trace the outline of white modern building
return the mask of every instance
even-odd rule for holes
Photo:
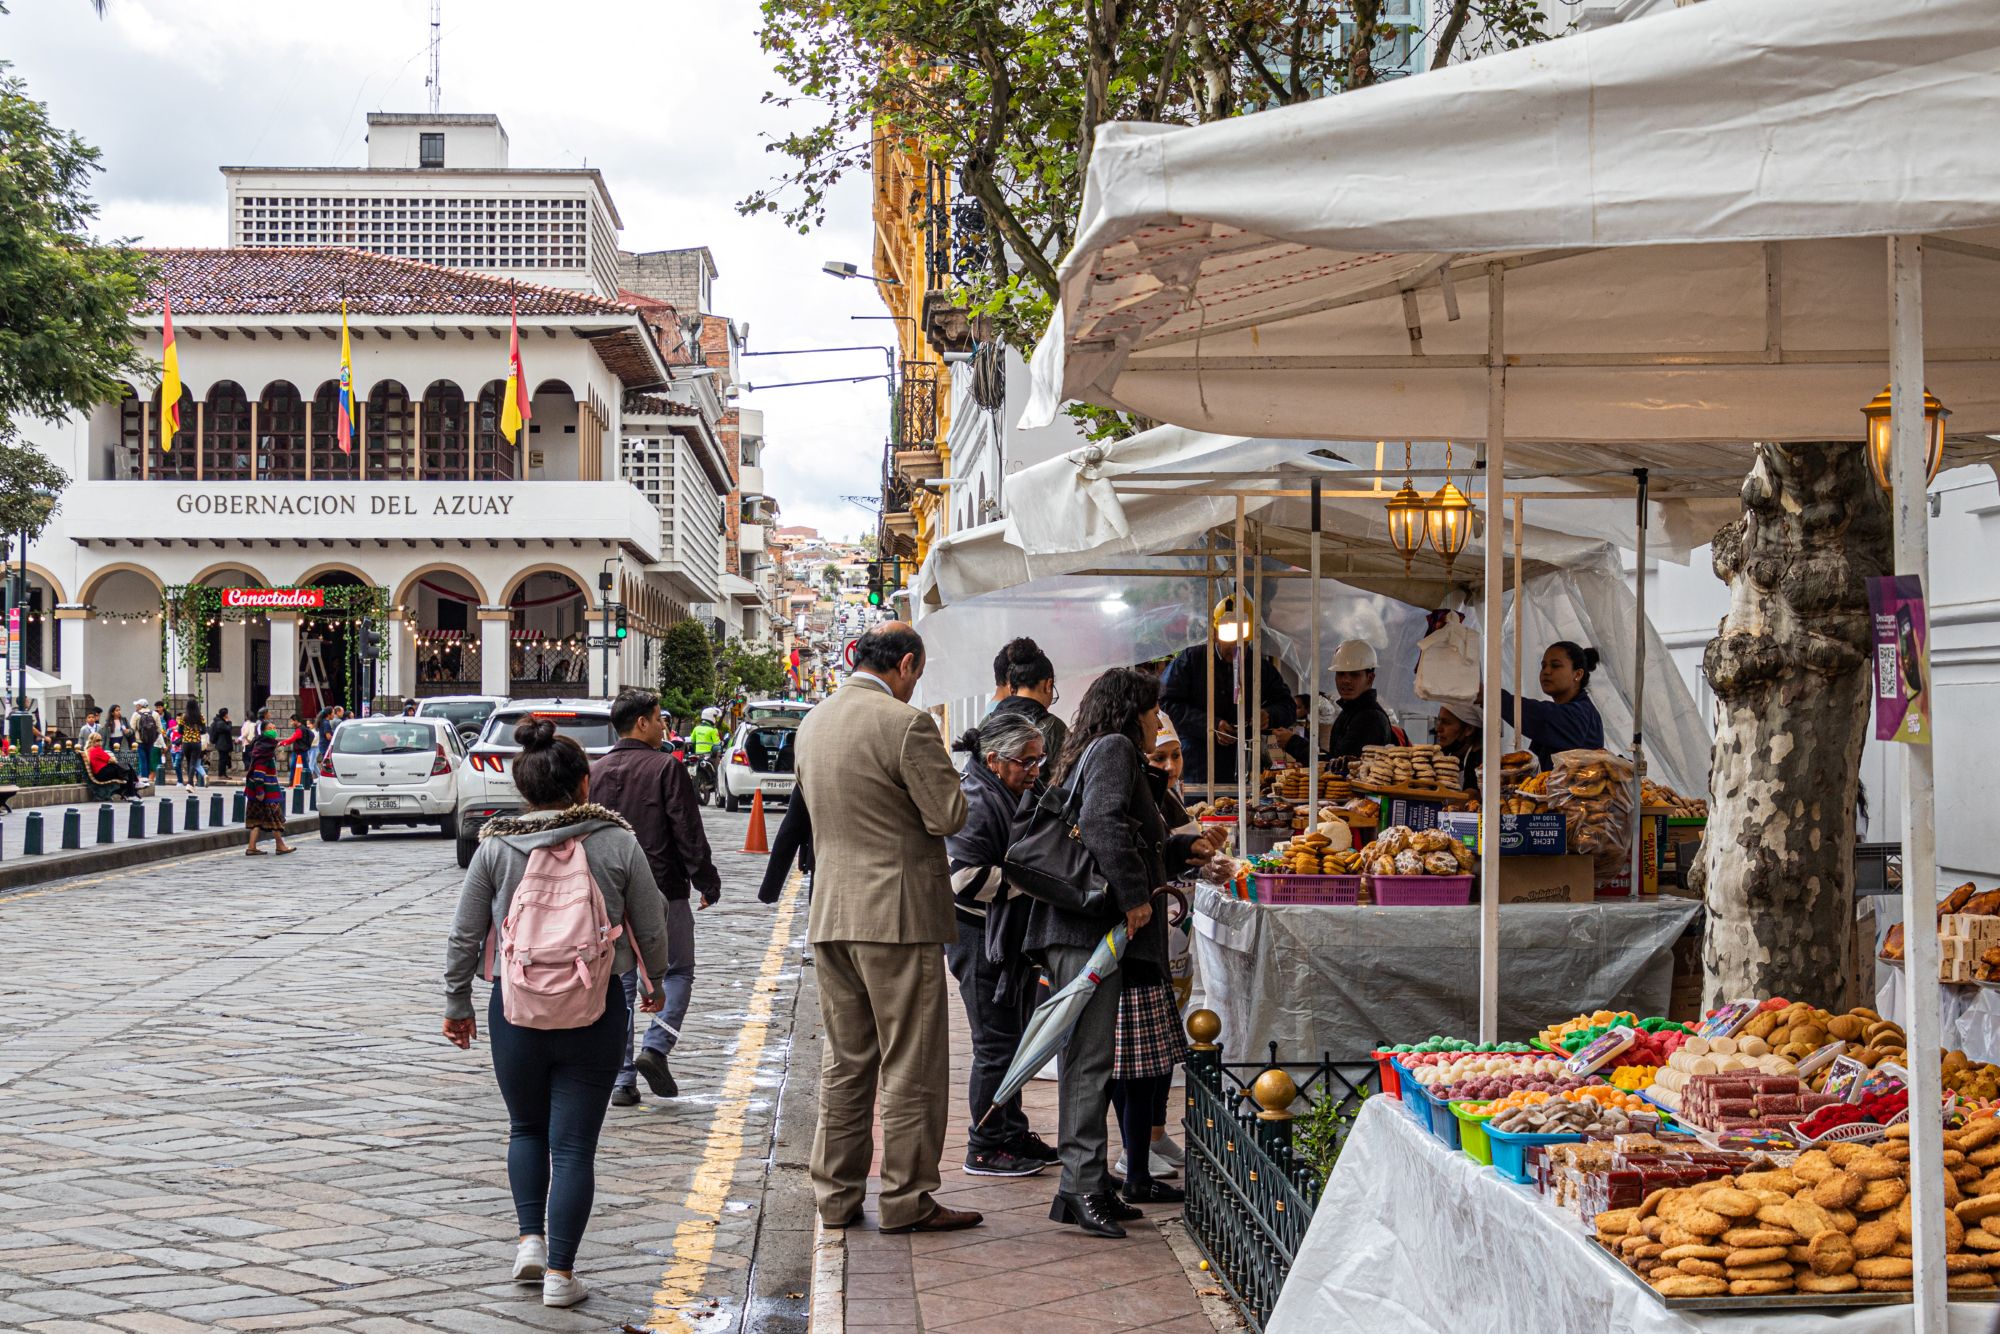
[[[23,433],[74,478],[52,523],[31,546],[27,659],[103,705],[143,698],[198,698],[206,709],[360,704],[366,685],[349,668],[364,619],[386,637],[386,660],[372,692],[378,706],[416,695],[468,692],[535,696],[592,693],[654,675],[656,638],[687,611],[702,579],[671,568],[683,556],[697,567],[714,548],[670,551],[656,499],[691,502],[693,529],[714,516],[717,460],[688,459],[701,484],[669,491],[622,479],[628,401],[646,408],[671,379],[653,329],[634,306],[588,294],[333,248],[153,251],[160,276],[135,314],[135,336],[149,361],[161,360],[161,298],[171,292],[181,381],[180,430],[166,448],[157,385],[128,385],[121,400]],[[534,415],[516,443],[499,433],[498,410],[508,363],[509,304],[515,302]],[[346,301],[359,410],[350,450],[341,450],[335,429],[342,302]],[[591,646],[606,588],[627,610],[628,636],[611,652]],[[651,439],[678,452],[686,440],[673,417],[641,415]],[[173,610],[197,602],[208,610],[193,621]],[[258,597],[254,592],[296,589],[304,598]]]
[[[369,113],[366,167],[226,167],[230,246],[339,247],[615,297],[620,289],[618,233],[623,225],[600,172],[587,168],[523,168],[510,165],[508,138],[497,117],[489,114]]]

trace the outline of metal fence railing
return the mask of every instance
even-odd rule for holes
[[[1375,1091],[1378,1071],[1373,1062],[1336,1062],[1327,1054],[1316,1062],[1281,1062],[1274,1042],[1264,1063],[1226,1063],[1215,1040],[1220,1026],[1211,1012],[1198,1010],[1187,1023],[1195,1044],[1186,1076],[1184,1224],[1208,1261],[1212,1273],[1253,1329],[1261,1331],[1269,1318],[1326,1185],[1320,1165],[1330,1159],[1361,1101]],[[1320,1108],[1330,1098],[1332,1115],[1312,1115],[1312,1134],[1332,1137],[1315,1160],[1300,1149],[1292,1107]]]

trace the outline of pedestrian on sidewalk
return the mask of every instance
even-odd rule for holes
[[[191,702],[178,724],[180,762],[176,772],[182,775],[181,780],[186,786],[208,786],[208,774],[204,759],[204,749],[206,742],[206,729],[198,707]]]
[[[236,741],[236,726],[230,718],[228,709],[224,707],[217,711],[209,727],[209,739],[216,751],[215,777],[219,781],[227,782],[234,748]]]
[[[949,966],[958,983],[972,1041],[972,1062],[968,1086],[970,1120],[963,1172],[977,1176],[1016,1177],[1037,1175],[1060,1158],[1031,1128],[1018,1094],[998,1105],[993,1098],[1017,1051],[1036,999],[1033,971],[1024,950],[1029,900],[1008,897],[1002,869],[1022,795],[1037,783],[1047,755],[1043,734],[1027,715],[997,711],[965,734],[954,748],[971,754],[960,783],[969,811],[963,829],[946,840],[954,893],[957,938],[945,949]]]
[[[105,717],[101,728],[107,748],[115,755],[130,744],[130,726],[124,716],[120,705],[114,703]]]
[[[142,783],[151,780],[161,762],[159,746],[162,732],[161,716],[148,701],[141,699],[134,702],[133,730],[136,742],[135,754],[138,777]]]
[[[935,1200],[949,1104],[949,1051],[942,947],[956,938],[944,837],[959,831],[966,819],[966,802],[934,719],[908,704],[924,668],[924,642],[905,622],[887,622],[856,640],[854,674],[800,723],[795,751],[798,780],[814,801],[815,879],[809,934],[817,962],[823,1039],[820,1106],[811,1167],[819,1218],[828,1227],[847,1227],[860,1218],[873,1154],[873,1114],[878,1088],[882,1105],[881,1228],[884,1232],[944,1231],[978,1225],[980,1214],[946,1208]]]
[[[1050,1212],[1051,1221],[1076,1224],[1096,1236],[1123,1237],[1121,1223],[1141,1215],[1118,1195],[1106,1165],[1106,1117],[1117,1050],[1120,988],[1164,981],[1167,956],[1164,916],[1153,913],[1152,895],[1171,878],[1167,868],[1205,859],[1212,851],[1206,839],[1169,835],[1146,774],[1145,756],[1153,750],[1160,722],[1158,681],[1130,668],[1106,671],[1087,689],[1052,783],[1080,785],[1078,834],[1108,886],[1115,906],[1101,919],[1065,911],[1038,900],[1031,911],[1026,943],[1031,954],[1039,953],[1052,995],[1083,973],[1098,942],[1122,917],[1131,938],[1114,975],[1094,990],[1061,1053],[1059,1094],[1062,1180]]]
[[[118,762],[109,751],[101,733],[92,733],[85,743],[84,760],[93,781],[100,784],[120,784],[119,796],[129,800],[138,800],[137,779],[133,770]]]
[[[245,775],[246,825],[249,831],[248,856],[264,855],[258,845],[264,831],[272,832],[278,855],[287,855],[295,849],[285,841],[285,823],[284,790],[277,771],[277,753],[281,742],[276,728],[267,724],[245,751]]]
[[[1032,638],[1022,637],[1011,641],[1003,647],[994,664],[996,684],[995,701],[988,715],[1017,713],[1034,723],[1042,731],[1049,758],[1059,757],[1067,738],[1068,728],[1051,710],[1058,697],[1054,668],[1051,660]]]
[[[785,814],[772,837],[771,848],[758,896],[761,902],[772,905],[778,902],[795,863],[807,880],[807,892],[810,897],[810,881],[814,866],[811,818],[802,787],[796,783],[787,804]]]
[[[640,966],[662,982],[669,958],[664,904],[640,844],[621,816],[590,801],[590,760],[573,739],[558,735],[551,719],[530,717],[513,732],[521,751],[512,766],[514,780],[529,808],[519,816],[495,818],[480,828],[478,849],[464,879],[446,953],[444,1036],[463,1049],[477,1037],[470,985],[493,935],[505,955],[507,947],[512,899],[536,851],[580,848],[616,941],[599,1016],[581,1027],[546,1029],[509,1021],[501,980],[489,988],[488,1023],[495,1074],[509,1113],[508,1175],[517,1214],[518,1240],[512,1275],[516,1282],[541,1282],[544,1306],[573,1307],[588,1295],[573,1269],[594,1199],[594,1156],[631,1021],[619,975]],[[657,1013],[664,995],[657,980],[640,1010]],[[560,910],[544,909],[539,917],[552,927]]]
[[[609,718],[619,739],[591,768],[592,786],[599,803],[621,815],[633,829],[664,899],[668,942],[668,965],[663,984],[664,1002],[645,1030],[635,1059],[628,1028],[625,1061],[611,1096],[614,1106],[638,1105],[637,1077],[642,1075],[655,1095],[669,1099],[680,1094],[667,1059],[678,1042],[689,1006],[695,969],[690,883],[700,894],[702,910],[719,900],[720,883],[693,786],[685,767],[659,747],[668,727],[660,712],[658,694],[648,689],[626,688],[613,701]],[[638,996],[637,971],[624,975],[624,992],[628,1005]]]
[[[93,737],[102,731],[101,710],[94,706],[87,709],[84,721],[80,726],[77,741],[79,745],[85,745]]]

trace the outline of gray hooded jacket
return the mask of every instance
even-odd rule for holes
[[[623,818],[606,808],[588,803],[557,811],[539,811],[491,820],[481,828],[479,849],[467,871],[448,940],[444,982],[447,1019],[472,1018],[471,983],[483,964],[486,940],[495,923],[505,919],[513,891],[524,873],[531,850],[580,836],[590,871],[604,898],[607,916],[614,924],[629,921],[629,930],[616,941],[614,971],[620,975],[635,968],[635,957],[643,957],[656,991],[669,963],[664,898],[659,891],[642,848]]]

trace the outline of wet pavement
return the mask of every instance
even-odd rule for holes
[[[599,1152],[596,1210],[577,1265],[594,1296],[570,1312],[542,1308],[538,1291],[508,1282],[514,1232],[504,1169],[505,1118],[484,1040],[462,1053],[439,1037],[441,953],[460,878],[449,844],[429,833],[382,832],[329,845],[309,836],[283,862],[215,852],[0,894],[0,930],[9,945],[0,989],[0,1329],[156,1334],[303,1327],[340,1332],[677,1329],[803,1331],[809,1268],[810,1192],[804,1181],[817,1057],[806,1030],[794,1052],[794,1016],[817,1011],[798,950],[806,920],[796,893],[774,909],[754,900],[765,858],[723,852],[724,902],[695,917],[699,968],[684,1038],[672,1061],[684,1096],[610,1111]],[[717,847],[740,848],[746,817],[707,813]]]

